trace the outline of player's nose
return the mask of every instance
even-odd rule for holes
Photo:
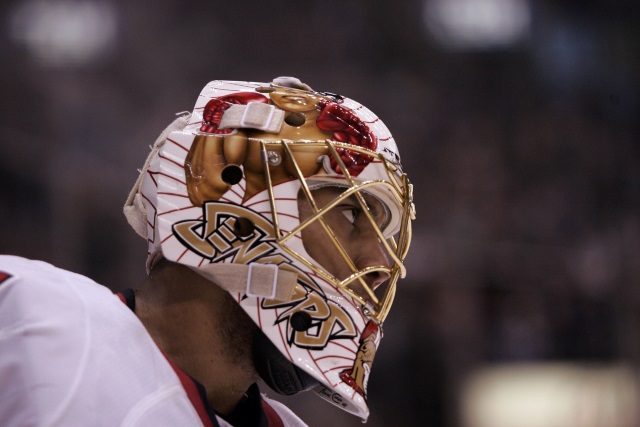
[[[387,269],[391,269],[391,264],[382,244],[373,230],[366,235],[366,239],[361,240],[357,245],[358,255],[356,259],[356,267],[360,270],[370,267],[383,267]],[[378,270],[367,273],[363,278],[369,286],[374,289],[388,280],[390,276],[388,271]]]

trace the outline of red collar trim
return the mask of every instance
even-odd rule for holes
[[[126,305],[127,303],[125,298],[123,294],[122,293],[118,293],[116,294],[117,296],[121,301],[123,303]]]
[[[280,417],[277,413],[265,400],[261,398],[262,407],[267,419],[267,423],[268,427],[285,427]]]
[[[210,417],[206,406],[202,399],[202,398],[194,381],[180,368],[158,347],[166,359],[177,375],[189,399],[196,411],[204,426],[207,427],[216,427],[218,423],[214,424]]]

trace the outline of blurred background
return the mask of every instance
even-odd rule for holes
[[[130,230],[120,210],[153,141],[177,111],[191,110],[202,87],[213,79],[268,81],[279,75],[295,75],[316,89],[344,94],[365,104],[385,121],[402,150],[403,164],[415,186],[418,214],[406,280],[402,281],[369,384],[370,426],[514,427],[568,426],[639,427],[637,368],[640,357],[640,96],[640,3],[632,0],[402,0],[244,1],[4,0],[0,6],[0,139],[0,252],[40,259],[89,276],[115,290],[136,286],[143,278],[146,243]],[[308,394],[285,400],[312,426],[357,426],[361,422]]]

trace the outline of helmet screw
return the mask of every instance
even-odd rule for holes
[[[280,154],[274,151],[269,151],[267,154],[267,158],[269,165],[273,166],[277,166],[281,164],[282,159]]]
[[[312,325],[312,319],[310,315],[305,311],[298,311],[293,314],[290,319],[290,323],[293,329],[300,332],[308,330]]]
[[[221,171],[221,177],[224,182],[230,185],[234,185],[240,182],[243,176],[243,172],[241,168],[237,165],[228,165]]]
[[[253,222],[249,219],[244,217],[237,217],[233,227],[235,235],[241,238],[251,236],[255,230],[255,226]]]

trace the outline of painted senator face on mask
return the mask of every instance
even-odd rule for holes
[[[319,219],[312,222],[302,230],[302,237],[305,250],[323,267],[338,280],[344,281],[357,272],[372,267],[390,268],[390,262],[367,215],[363,212],[363,207],[354,194],[340,201],[321,215],[325,225]],[[387,209],[378,199],[363,192],[363,198],[376,226],[383,229],[388,220]],[[336,200],[345,189],[329,185],[312,191],[313,198],[319,211]],[[369,289],[374,290],[389,278],[389,274],[384,271],[372,270],[362,277]],[[314,216],[314,209],[302,194],[298,198],[298,203],[301,223]],[[359,279],[347,284],[347,287],[367,300],[371,300]],[[338,245],[332,240],[330,232],[335,236]]]
[[[323,98],[321,95],[308,91],[291,88],[272,86],[259,89],[257,90],[263,93],[269,93],[270,100],[276,105],[284,110],[302,112],[319,111],[319,101]]]

